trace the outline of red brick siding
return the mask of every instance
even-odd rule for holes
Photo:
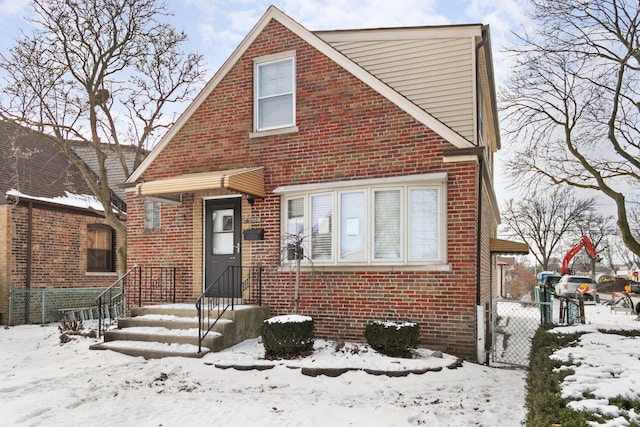
[[[264,298],[275,315],[292,312],[293,287],[288,273],[280,271],[280,197],[270,193],[278,186],[318,182],[447,172],[447,256],[451,272],[331,272],[329,267],[302,275],[300,311],[315,317],[318,336],[362,340],[365,322],[376,319],[404,319],[420,323],[422,344],[475,360],[477,166],[476,162],[442,163],[442,150],[451,147],[449,143],[278,24],[272,21],[142,176],[144,181],[185,173],[264,165],[267,199],[256,201],[251,214],[260,218],[267,240],[250,243],[253,263],[262,262],[265,267]],[[300,132],[251,139],[248,134],[253,131],[253,58],[290,50],[296,50],[297,92],[297,124]],[[181,263],[185,268],[194,269],[201,260],[193,256],[193,245],[201,244],[201,236],[193,236],[188,218],[193,203],[203,203],[198,196],[179,207],[163,206],[162,233],[145,234],[143,230],[143,203],[131,193],[129,199],[129,263]]]
[[[87,225],[92,224],[106,224],[106,220],[100,217],[67,211],[50,210],[35,204],[32,211],[31,284],[31,288],[74,288],[107,287],[117,279],[117,274],[109,275],[94,275],[86,273],[87,259]],[[2,238],[8,249],[6,258],[8,266],[7,273],[0,278],[4,280],[0,285],[0,314],[4,322],[8,317],[8,300],[10,288],[25,289],[27,285],[28,231],[28,206],[22,205],[3,206],[6,222]]]
[[[165,267],[178,267],[176,302],[195,302],[194,295],[191,285],[193,281],[193,210],[194,196],[186,195],[183,199],[182,205],[174,205],[163,203],[161,207],[161,229],[156,231],[145,231],[144,226],[144,203],[137,198],[131,206],[127,203],[127,237],[128,249],[127,253],[128,269],[135,264],[144,267],[160,266]]]

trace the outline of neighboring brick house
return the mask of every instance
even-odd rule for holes
[[[95,199],[80,173],[65,156],[56,150],[49,136],[5,121],[0,122],[0,324],[7,324],[9,320],[9,298],[11,289],[18,290],[105,287],[117,280],[115,249],[117,241],[115,230],[109,227],[101,214],[102,207]],[[13,323],[21,323],[26,318],[14,315]],[[34,316],[33,321],[37,321],[41,316]]]
[[[263,266],[263,298],[274,315],[292,313],[294,302],[291,265],[283,250],[295,234],[304,237],[299,312],[314,317],[317,336],[341,340],[362,340],[366,323],[372,320],[409,320],[421,325],[421,344],[474,360],[484,358],[484,310],[492,296],[496,272],[494,254],[527,252],[526,245],[495,239],[499,216],[493,188],[493,154],[500,146],[488,26],[478,24],[449,26],[311,32],[272,6],[128,181],[128,264],[179,266],[183,282],[178,292],[180,301],[194,301],[228,264],[259,265]],[[245,240],[240,232],[249,229],[264,230],[264,240]]]

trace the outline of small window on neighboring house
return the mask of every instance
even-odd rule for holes
[[[145,201],[145,230],[160,230],[160,201]]]
[[[92,224],[88,226],[87,235],[87,272],[115,272],[115,267],[114,247],[115,245],[115,234],[113,229],[107,225],[99,224]]]
[[[295,97],[294,58],[290,57],[256,64],[256,73],[255,130],[260,131],[295,126]]]

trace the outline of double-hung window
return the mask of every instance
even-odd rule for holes
[[[293,56],[264,62],[256,62],[255,67],[255,131],[262,131],[287,127],[295,126],[295,62]]]
[[[87,228],[87,272],[115,272],[115,256],[114,258],[115,235],[114,230],[109,226],[101,224],[89,224]]]
[[[316,265],[375,265],[444,264],[445,260],[445,211],[446,207],[444,174],[436,174],[436,180],[429,175],[417,177],[415,182],[403,182],[399,179],[375,180],[365,180],[317,185],[284,187],[275,191],[283,195],[283,232],[289,236],[288,244],[292,244],[291,238],[294,234],[304,247],[304,262],[310,262]]]

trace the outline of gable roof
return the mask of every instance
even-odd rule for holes
[[[275,20],[356,77],[420,122],[434,131],[458,148],[465,148],[473,146],[469,140],[440,120],[435,117],[408,96],[377,77],[323,39],[332,40],[329,32],[322,32],[314,33],[308,30],[275,7],[271,5],[267,11],[230,56],[157,145],[126,181],[130,184],[135,183],[154,160],[227,74],[261,33],[271,20]],[[482,24],[464,26],[438,27],[449,28],[448,34],[461,31],[478,37],[482,36]],[[415,33],[415,29],[393,29],[385,32],[389,38],[390,34],[396,36],[404,32],[405,36]],[[427,27],[420,27],[424,32]],[[354,30],[353,33],[364,30]]]
[[[9,194],[20,197],[32,198],[41,200],[67,197],[69,193],[77,195],[93,195],[78,169],[61,153],[57,150],[50,137],[44,134],[6,121],[0,121],[0,194],[0,204],[6,203],[6,196]]]

